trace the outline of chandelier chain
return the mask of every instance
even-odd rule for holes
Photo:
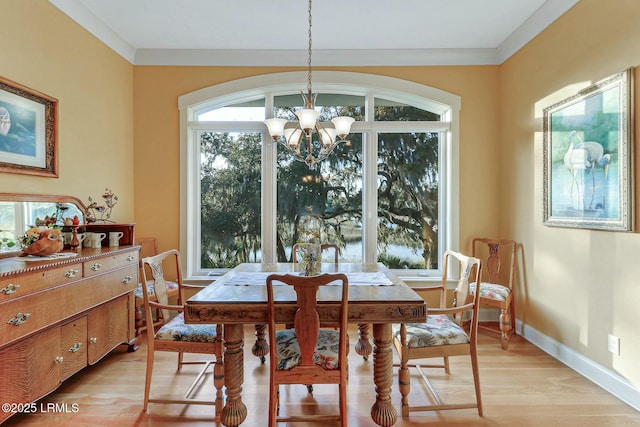
[[[307,86],[309,97],[312,93],[312,68],[311,64],[312,52],[312,33],[311,29],[312,25],[312,0],[309,0],[308,5],[308,86]]]

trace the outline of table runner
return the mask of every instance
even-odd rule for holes
[[[386,286],[393,285],[393,283],[383,272],[353,272],[351,273],[345,273],[351,286]],[[269,272],[239,272],[224,283],[224,285],[231,286],[244,286],[265,284],[268,276],[272,274],[281,274],[283,273]],[[279,285],[282,283],[275,283]]]

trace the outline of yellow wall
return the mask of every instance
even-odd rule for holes
[[[640,358],[640,336],[637,325],[637,303],[640,299],[640,236],[636,233],[610,232],[545,227],[543,223],[542,109],[574,93],[580,88],[627,68],[637,66],[640,61],[640,3],[636,0],[582,0],[500,68],[501,93],[500,104],[503,181],[501,205],[504,211],[501,233],[521,242],[524,256],[520,263],[518,308],[518,317],[527,324],[594,361],[615,371],[636,385],[640,385],[640,373],[637,362]],[[607,351],[607,333],[613,333],[621,338],[621,355],[616,357]],[[636,68],[633,73],[639,83],[640,71]],[[631,124],[638,129],[637,113]]]
[[[105,188],[109,188],[120,198],[111,218],[119,222],[132,222],[134,205],[133,180],[133,66],[71,20],[46,0],[0,0],[0,8],[3,18],[0,27],[1,52],[0,57],[0,73],[3,77],[58,99],[58,178],[37,177],[20,174],[0,173],[0,192],[63,194],[73,195],[86,202],[88,197],[100,198]]]

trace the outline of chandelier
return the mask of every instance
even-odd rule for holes
[[[316,164],[329,156],[338,145],[344,142],[349,132],[354,119],[350,117],[338,117],[331,119],[331,122],[321,122],[317,121],[320,112],[315,109],[315,104],[317,93],[312,92],[312,69],[311,65],[312,45],[312,37],[311,33],[312,19],[311,9],[313,1],[309,0],[308,5],[308,73],[307,94],[301,92],[304,104],[304,108],[296,110],[297,122],[289,122],[285,119],[277,118],[271,118],[264,121],[273,140],[282,144],[292,156],[296,160],[306,163],[312,170]],[[314,142],[313,134],[317,135]],[[314,150],[318,153],[313,155]]]

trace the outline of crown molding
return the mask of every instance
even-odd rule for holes
[[[317,66],[415,66],[438,65],[498,65],[504,62],[580,0],[548,0],[521,26],[512,33],[501,45],[494,49],[433,49],[363,50],[313,50],[313,63]],[[136,49],[105,24],[79,2],[64,0],[50,0],[48,1],[132,64],[137,65],[223,66],[295,66],[306,65],[307,50],[196,50],[166,49]]]

